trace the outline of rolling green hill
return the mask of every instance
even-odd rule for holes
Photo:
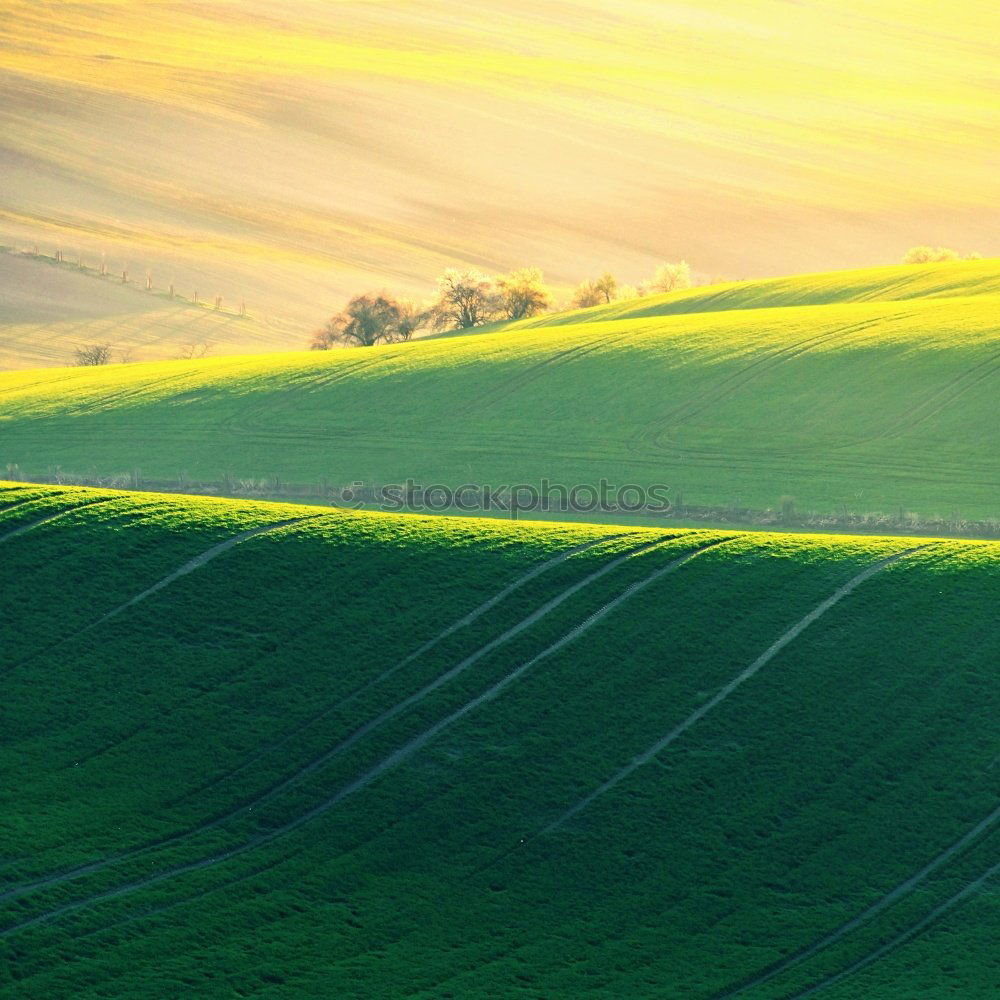
[[[0,375],[0,467],[17,466],[26,479],[54,473],[107,477],[140,471],[144,479],[164,481],[278,480],[284,483],[401,483],[410,478],[420,485],[551,483],[666,485],[688,505],[775,508],[786,497],[800,510],[882,512],[983,520],[999,518],[1000,464],[995,435],[997,379],[1000,374],[1000,261],[962,262],[702,289],[527,322],[491,333],[368,349]]]
[[[998,979],[1000,792],[997,775],[1000,546],[988,543],[615,528],[412,516],[0,483],[0,775],[0,993],[27,998],[507,996],[709,998],[993,997]]]

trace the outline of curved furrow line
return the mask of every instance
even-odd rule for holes
[[[629,559],[672,540],[675,536],[668,536],[643,544],[609,561],[588,576],[569,587],[498,637],[487,643],[413,694],[408,696],[352,732],[347,737],[310,760],[286,777],[255,796],[198,824],[170,835],[85,864],[0,891],[0,903],[16,899],[30,892],[59,885],[103,870],[112,865],[152,851],[168,847],[217,828],[231,820],[271,801],[282,792],[299,783],[382,725],[418,703],[503,644],[526,631],[561,604]]]
[[[880,319],[860,322],[812,336],[773,351],[721,379],[695,400],[683,403],[658,418],[655,423],[641,428],[630,441],[630,446],[635,447],[647,443],[661,449],[667,447],[661,438],[676,423],[685,421],[711,407],[747,384],[776,367],[803,354],[825,342],[862,331],[880,323]]]
[[[289,519],[247,530],[217,544],[191,559],[132,598],[90,623],[49,645],[33,651],[29,655],[5,667],[8,671],[24,665],[37,657],[51,652],[96,628],[173,583],[178,579],[200,568],[237,545],[255,536],[278,530],[287,526],[327,515],[323,514],[314,514],[302,517]],[[4,898],[0,893],[0,901]]]
[[[396,663],[340,699],[302,722],[282,738],[259,748],[253,755],[237,767],[167,803],[168,807],[187,800],[241,773],[266,756],[286,746],[299,735],[342,709],[373,688],[386,682],[400,671],[461,629],[470,625],[513,593],[542,574],[580,553],[599,545],[626,537],[627,532],[604,536],[571,548],[532,569],[506,586],[492,597],[427,641]]]
[[[839,972],[825,978],[788,998],[788,1000],[802,1000],[817,993],[847,978],[866,967],[874,963],[920,934],[945,914],[985,887],[987,883],[1000,874],[1000,862],[998,862],[941,904],[920,920]]]
[[[929,397],[915,405],[886,428],[870,436],[853,440],[835,447],[839,449],[893,437],[902,431],[909,431],[948,408],[957,399],[976,386],[1000,373],[1000,351],[985,361],[981,362],[943,386]]]
[[[274,426],[273,419],[285,410],[285,401],[280,393],[271,393],[262,396],[252,410],[236,411],[221,421],[220,425],[223,429],[242,434],[258,433],[262,430],[269,430]],[[320,378],[310,378],[303,387],[325,388],[350,377],[358,372],[380,366],[399,357],[399,351],[391,353],[381,353],[355,361],[338,365],[336,371],[323,373]]]
[[[9,504],[0,507],[0,515],[4,515],[13,510],[26,506],[39,500],[40,499],[46,499],[49,497],[44,495],[42,496],[35,496]]]
[[[0,535],[0,544],[31,531],[38,527],[52,522],[84,508],[95,506],[99,504],[107,503],[116,498],[110,497],[104,497],[77,504],[41,518]]]
[[[750,978],[713,996],[712,1000],[728,1000],[746,991],[765,984],[783,973],[824,950],[910,893],[935,871],[964,850],[1000,820],[1000,805],[950,846],[939,854],[920,870],[898,885],[864,910],[825,936],[791,955],[769,966]]]
[[[569,348],[564,349],[509,376],[494,386],[490,392],[483,394],[467,405],[451,412],[450,417],[467,415],[480,411],[496,403],[546,374],[553,368],[562,365],[598,350],[607,345],[607,337],[603,336]]]
[[[591,792],[585,795],[539,832],[532,840],[555,831],[602,796],[615,787],[673,743],[762,669],[780,652],[829,610],[870,578],[909,555],[929,547],[929,544],[913,547],[883,559],[859,573],[829,596],[789,629],[746,668],[734,677],[703,705]]]
[[[74,633],[12,665],[9,669],[25,664],[34,657],[49,652],[103,624],[173,583],[178,579],[200,568],[249,538],[279,530],[288,526],[328,515],[324,514],[315,514],[299,518],[288,519],[242,532],[213,546],[187,562],[140,593]],[[47,885],[57,884],[99,869],[88,864],[58,874],[49,878],[0,892],[0,902],[16,898],[32,890]],[[133,852],[120,855],[110,860],[119,860],[132,856]]]
[[[610,613],[643,589],[705,552],[731,539],[714,539],[674,560],[629,586],[617,596],[540,653],[521,664],[478,695],[444,717],[319,803],[280,826],[248,838],[244,843],[196,861],[186,863],[98,893],[86,898],[63,904],[0,930],[0,938],[5,938],[31,927],[46,923],[94,904],[117,898],[180,876],[213,867],[291,834],[329,811],[354,794],[362,790],[423,748],[442,732],[482,705],[494,699],[511,684],[534,666],[579,638]],[[664,543],[657,541],[612,561],[617,565]],[[610,571],[613,565],[609,563],[600,574]],[[576,584],[573,591],[582,590],[582,584]]]

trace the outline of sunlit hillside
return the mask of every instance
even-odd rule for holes
[[[0,375],[0,467],[15,466],[26,478],[56,473],[118,478],[139,469],[148,480],[182,488],[184,482],[266,481],[289,484],[466,484],[636,484],[647,489],[661,483],[690,505],[763,509],[790,503],[801,511],[891,514],[898,527],[912,514],[954,520],[1000,520],[996,406],[1000,361],[1000,261],[958,262],[909,269],[904,266],[677,293],[511,325],[495,332],[370,348]]]
[[[491,0],[485,3],[347,2],[86,2],[57,5],[11,0],[0,7],[0,240],[88,255],[172,275],[186,286],[209,279],[214,293],[313,323],[350,292],[385,285],[422,293],[445,264],[538,265],[560,286],[608,265],[635,282],[663,258],[686,257],[706,274],[732,278],[893,261],[910,244],[929,240],[996,253],[998,66],[992,41],[1000,32],[995,4],[841,0],[805,4],[735,0],[707,5],[579,0],[557,5]]]

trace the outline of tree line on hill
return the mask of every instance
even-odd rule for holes
[[[408,341],[418,329],[427,328],[439,331],[471,329],[488,323],[521,320],[549,311],[554,307],[554,298],[539,268],[524,267],[492,277],[474,268],[462,270],[450,267],[438,278],[436,298],[424,307],[386,292],[367,293],[353,297],[341,312],[330,318],[313,336],[310,347],[324,351],[338,344],[362,346]],[[650,279],[639,286],[621,285],[611,272],[581,282],[567,305],[571,308],[584,308],[692,286],[691,268],[686,261],[663,263]]]
[[[448,330],[467,330],[490,323],[524,319],[552,310],[556,304],[539,268],[525,267],[492,277],[475,268],[464,269],[448,268],[438,279],[435,299],[422,307],[410,300],[398,298],[387,292],[367,293],[353,297],[345,307],[314,333],[310,345],[313,350],[326,350],[338,345],[367,346],[408,341],[419,329]],[[637,286],[621,284],[610,271],[579,284],[564,308],[586,308],[692,287],[692,275],[690,265],[684,260],[660,264],[651,278]],[[948,247],[915,246],[906,252],[901,263],[908,264],[979,258],[977,252],[963,256]]]
[[[490,323],[521,320],[553,310],[557,305],[540,268],[523,267],[501,275],[488,275],[477,269],[448,268],[438,279],[435,299],[423,306],[385,291],[364,293],[353,297],[340,312],[328,319],[312,336],[310,347],[315,350],[327,350],[337,345],[368,346],[409,341],[417,331],[427,328],[439,331],[472,329]],[[661,264],[650,278],[637,286],[622,284],[611,272],[581,282],[561,308],[586,308],[692,287],[693,281],[690,265],[683,260]],[[910,248],[901,259],[903,264],[980,259],[980,253],[960,254],[951,248],[920,245]],[[112,360],[111,344],[85,345],[75,352],[75,364],[84,366],[109,364]],[[181,358],[203,357],[209,346],[188,345]],[[132,359],[126,351],[121,359],[124,363]]]

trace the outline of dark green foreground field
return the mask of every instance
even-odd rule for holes
[[[987,543],[665,531],[435,519],[8,484],[0,487],[0,667],[3,671],[0,896],[3,995],[13,997],[560,997],[753,998],[995,997],[1000,986],[1000,631],[1000,546]]]

